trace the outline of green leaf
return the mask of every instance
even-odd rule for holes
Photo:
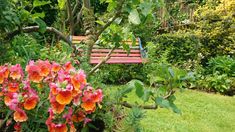
[[[34,19],[39,18],[44,18],[45,17],[45,13],[43,12],[41,13],[36,13],[32,14],[32,18]]]
[[[143,83],[141,81],[137,80],[135,82],[136,91],[136,95],[140,98],[144,95],[144,90]]]
[[[161,77],[157,76],[155,78],[154,76],[154,81],[157,82],[161,82],[165,81],[165,79]]]
[[[128,87],[123,89],[119,92],[123,95],[121,96],[123,96],[129,93],[133,90],[133,87],[129,87],[131,86]]]
[[[82,128],[81,132],[89,132],[88,126],[86,126]]]
[[[122,47],[123,45],[123,49],[127,51],[129,56],[130,50],[130,46],[127,44],[123,44]]]
[[[157,97],[155,101],[155,103],[161,107],[166,108],[170,108],[170,102],[162,97]]]
[[[169,67],[168,70],[171,76],[174,77],[174,73],[173,69]]]
[[[24,9],[23,9],[21,10],[20,11],[20,19],[23,21],[29,20],[28,19],[30,16],[31,15],[30,12]]]
[[[62,10],[64,7],[66,3],[66,0],[58,0],[58,5],[60,10]]]
[[[118,4],[118,2],[114,0],[109,0],[109,2],[108,0],[109,4],[107,8],[108,12],[110,12],[116,8]]]
[[[142,97],[144,95],[144,91],[143,84],[141,81],[137,80],[131,80],[127,85],[127,86],[130,90],[135,89],[136,89],[136,94],[138,97]]]
[[[178,109],[178,108],[174,103],[170,103],[170,107],[172,110],[174,112],[178,114],[182,114],[180,109]]]
[[[129,21],[130,22],[136,25],[139,25],[141,23],[138,11],[135,9],[133,9],[130,13],[128,17]]]
[[[153,95],[152,91],[148,90],[145,90],[144,93],[143,97],[142,95],[142,100],[145,102],[147,102],[149,99],[151,95]]]
[[[119,17],[117,18],[116,18],[114,22],[117,24],[120,24],[122,20],[123,19]]]
[[[52,2],[48,1],[44,1],[34,0],[33,5],[34,8],[37,7],[49,4]]]
[[[136,45],[136,38],[134,34],[131,35],[132,45]]]
[[[35,21],[39,27],[39,31],[42,33],[44,33],[46,30],[47,25],[46,24],[44,21],[39,18],[36,18]]]
[[[106,24],[102,21],[100,20],[99,20],[98,20],[95,22],[103,26]]]
[[[73,50],[72,47],[62,41],[61,42],[60,41],[61,45],[62,52],[66,53],[67,55],[71,54]]]
[[[144,1],[144,2],[140,4],[141,13],[145,16],[146,16],[151,13],[152,9],[152,3]]]

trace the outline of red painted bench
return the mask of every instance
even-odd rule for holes
[[[136,44],[135,46],[131,46],[132,45],[132,41],[129,40],[124,42],[127,44],[130,44],[130,51],[129,55],[126,50],[120,49],[122,48],[115,49],[111,55],[110,59],[105,63],[110,64],[126,64],[141,63],[145,62],[145,59],[142,58],[141,49],[142,48],[141,43],[139,39],[136,40]],[[92,50],[90,61],[91,64],[96,64],[100,62],[108,53],[111,49],[95,47]],[[82,41],[86,39],[86,36],[71,36],[72,43],[74,44],[78,44]],[[79,49],[80,52],[83,52],[81,51],[83,50]]]

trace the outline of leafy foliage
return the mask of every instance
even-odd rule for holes
[[[120,131],[126,132],[125,131],[135,132],[139,132],[143,131],[143,129],[140,124],[140,122],[145,116],[144,111],[141,109],[137,107],[133,107],[135,108],[132,108],[125,119],[124,123],[125,123],[123,127]]]
[[[202,43],[202,49],[201,53],[204,55],[203,64],[205,64],[211,58],[209,57],[214,57],[217,55],[233,55],[235,52],[235,42],[234,38],[235,35],[233,26],[235,25],[234,10],[235,6],[234,1],[226,0],[221,0],[217,1],[209,0],[206,4],[198,9],[196,13],[195,13],[198,20],[199,20],[198,24],[199,28],[196,31],[197,36],[200,38],[200,42]]]
[[[41,45],[38,44],[37,41],[30,36],[26,35],[21,35],[14,37],[13,42],[12,40],[11,44],[6,47],[3,47],[3,50],[8,50],[8,52],[3,55],[3,58],[7,59],[5,60],[0,59],[2,64],[9,61],[13,64],[20,63],[25,66],[28,61],[32,59],[39,59],[40,49],[42,48]]]
[[[198,56],[200,52],[201,46],[200,41],[196,35],[190,33],[180,32],[176,32],[178,33],[171,34],[167,34],[159,35],[154,38],[153,43],[149,43],[147,46],[148,52],[151,52],[151,56],[149,57],[153,56],[155,58],[160,57],[161,55],[166,53],[167,54],[166,56],[167,62],[181,66],[182,66],[189,62],[190,61],[195,61],[193,62],[191,62],[191,68],[193,68],[193,65],[198,62],[195,62],[201,56]],[[154,43],[154,47],[153,45]]]
[[[204,69],[199,71],[202,71],[200,72],[196,72],[195,76],[194,74],[196,80],[192,81],[195,83],[193,87],[197,87],[200,89],[204,89],[208,91],[214,91],[222,93],[222,94],[233,95],[234,93],[235,86],[233,82],[234,82],[234,71],[235,73],[234,66],[234,59],[228,56],[217,56],[219,57],[211,58],[209,61],[209,65]]]
[[[214,58],[211,58],[208,63],[207,72],[210,74],[217,73],[221,75],[221,74],[225,74],[231,77],[235,77],[235,59],[229,56],[218,56]]]
[[[99,81],[98,79],[97,81],[107,84],[124,84],[128,82],[133,79],[137,79],[139,80],[146,81],[146,75],[144,71],[143,70],[143,65],[138,65],[132,64],[134,65],[128,65],[119,64],[115,65],[103,65],[100,69],[96,74],[96,77],[99,77]]]

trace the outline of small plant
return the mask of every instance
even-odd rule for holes
[[[83,129],[94,117],[92,115],[101,104],[103,96],[101,89],[94,90],[89,83],[86,82],[86,76],[82,70],[76,70],[69,61],[63,65],[53,62],[39,60],[38,62],[30,61],[25,69],[25,75],[22,68],[19,64],[13,65],[8,65],[0,66],[0,95],[1,109],[0,114],[5,116],[4,122],[7,122],[7,126],[14,124],[15,131],[36,131],[39,129],[46,129],[45,124],[47,127],[48,131],[60,131],[64,132],[68,131],[75,131]],[[0,129],[4,129],[1,124]],[[3,100],[5,105],[2,104]]]
[[[216,72],[221,75],[221,74],[225,74],[231,77],[232,76],[234,76],[235,78],[235,59],[231,58],[233,57],[227,56],[217,56],[217,57],[210,59],[208,65],[208,72],[212,74],[212,73],[216,73]]]
[[[216,91],[221,93],[225,93],[227,91],[231,88],[231,81],[227,75],[225,74],[220,75],[216,74],[214,74],[210,76],[206,76],[205,80],[207,83],[206,88],[210,89],[214,89]]]

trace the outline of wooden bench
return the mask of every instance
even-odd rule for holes
[[[115,49],[111,55],[110,59],[107,61],[105,62],[108,64],[129,64],[138,63],[142,63],[146,60],[142,57],[145,56],[145,53],[142,47],[140,39],[137,39],[136,41],[136,45],[131,47],[132,41],[128,40],[129,41],[125,41],[125,43],[130,45],[130,50],[129,55],[127,51],[122,49],[122,48]],[[98,46],[94,46],[94,47],[92,50],[90,61],[91,64],[96,64],[100,62],[108,53],[111,49],[96,47]],[[74,44],[78,44],[86,39],[86,36],[71,36],[72,43]],[[79,51],[83,52],[82,51],[81,48]]]

